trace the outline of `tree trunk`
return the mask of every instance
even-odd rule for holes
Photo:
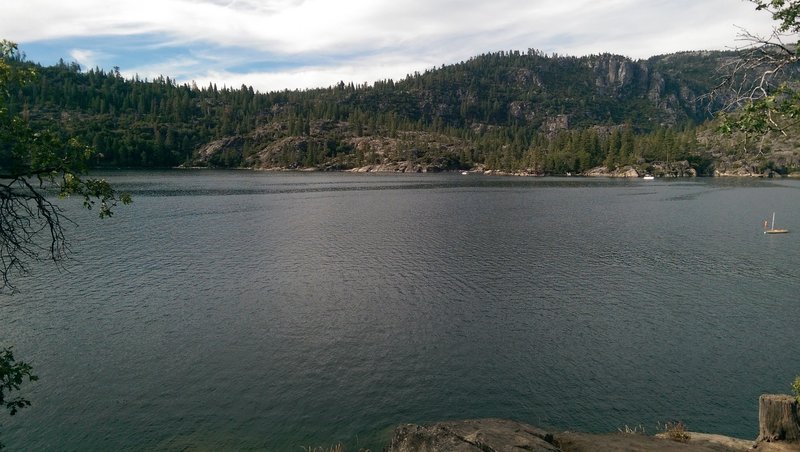
[[[793,396],[787,395],[764,394],[759,397],[759,436],[757,441],[800,441],[800,409],[798,402]]]

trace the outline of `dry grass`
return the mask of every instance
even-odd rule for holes
[[[644,427],[640,424],[639,425],[632,427],[627,426],[629,425],[625,425],[622,427],[618,428],[618,432],[625,434],[639,434],[644,435],[645,431]]]
[[[665,423],[663,427],[663,431],[668,439],[675,441],[682,442],[687,442],[692,438],[687,431],[685,425],[680,421],[675,422],[669,422]]]

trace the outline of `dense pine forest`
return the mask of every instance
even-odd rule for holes
[[[259,93],[251,87],[199,86],[193,83],[180,84],[164,76],[154,80],[126,79],[117,70],[85,69],[63,62],[51,67],[36,66],[37,80],[23,88],[13,86],[9,109],[37,126],[75,137],[98,150],[97,167],[150,168],[184,166],[240,167],[283,169],[431,171],[474,169],[535,174],[579,174],[601,166],[610,171],[627,165],[664,175],[710,174],[721,155],[737,155],[735,143],[722,150],[707,139],[716,106],[707,95],[719,81],[721,67],[735,55],[728,52],[685,52],[636,61],[610,54],[575,57],[549,55],[533,50],[485,54],[460,63],[412,74],[399,81],[385,80],[363,85],[342,82],[324,89]],[[768,167],[787,173],[797,166],[796,154],[778,161],[762,159],[756,172]],[[14,64],[33,65],[21,59]]]

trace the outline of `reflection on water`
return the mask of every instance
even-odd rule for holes
[[[0,342],[13,343],[19,356],[32,360],[41,379],[28,393],[35,406],[4,423],[3,440],[12,449],[184,449],[188,447],[285,450],[340,441],[379,450],[394,424],[456,418],[505,417],[553,428],[611,432],[622,426],[681,420],[692,429],[752,438],[757,434],[757,396],[763,392],[785,392],[800,364],[795,358],[799,246],[795,234],[773,238],[760,233],[762,219],[778,210],[782,224],[800,231],[797,180],[620,180],[569,178],[513,178],[453,175],[318,174],[197,171],[111,173],[114,184],[133,193],[135,202],[109,221],[97,222],[92,213],[70,212],[82,225],[73,231],[76,258],[63,274],[45,265],[19,284],[24,293],[0,300]]]

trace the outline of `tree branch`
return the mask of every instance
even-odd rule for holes
[[[0,184],[0,274],[3,286],[14,292],[15,288],[11,282],[11,275],[28,274],[30,262],[50,260],[57,264],[65,259],[69,251],[69,246],[64,234],[63,227],[65,222],[72,222],[64,214],[61,208],[52,202],[25,177],[18,177],[5,184]]]

